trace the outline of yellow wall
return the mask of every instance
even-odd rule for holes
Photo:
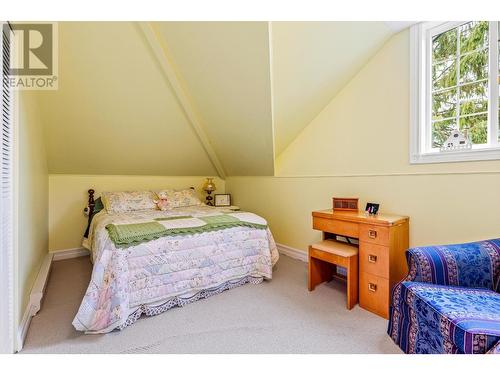
[[[21,319],[28,302],[30,293],[43,259],[47,252],[48,244],[48,174],[43,135],[43,129],[38,112],[38,104],[32,92],[21,91],[19,95],[18,122],[19,175],[18,180],[19,187],[18,226],[17,283],[17,327]]]
[[[96,191],[95,198],[99,197],[102,191],[152,190],[160,190],[166,188],[185,188],[193,186],[199,192],[200,198],[204,198],[201,188],[205,180],[205,176],[130,176],[108,175],[62,175],[57,174],[49,176],[49,251],[54,251],[77,248],[81,247],[82,239],[87,223],[87,217],[82,213],[87,204],[88,196],[87,190],[92,188]],[[217,189],[214,193],[225,193],[225,182],[218,178],[214,178]]]
[[[233,195],[235,202],[241,209],[254,211],[267,219],[277,242],[289,246],[306,251],[307,245],[320,239],[320,233],[311,229],[311,210],[331,208],[331,197],[336,196],[359,196],[362,208],[367,201],[380,202],[382,211],[410,215],[410,246],[464,242],[483,239],[500,237],[500,200],[497,189],[500,185],[500,172],[487,174],[463,174],[378,176],[367,177],[229,177],[226,182],[226,190]]]
[[[409,173],[453,172],[476,171],[500,171],[500,161],[413,165],[409,165],[409,108],[410,102],[409,59],[409,31],[403,31],[390,39],[384,46],[316,117],[276,160],[277,176],[297,176]]]
[[[280,22],[270,22],[271,33],[274,129],[275,133],[275,154],[279,155],[310,122],[367,62],[393,33],[384,22]]]
[[[391,38],[386,44],[351,81],[301,133],[277,159],[277,177],[228,177],[225,190],[233,195],[236,204],[247,210],[253,210],[267,218],[279,243],[304,250],[310,242],[319,239],[319,234],[311,229],[310,211],[331,207],[331,196],[359,196],[363,208],[366,201],[380,202],[382,211],[410,215],[410,242],[413,246],[426,244],[460,242],[500,236],[500,161],[415,165],[409,165],[409,36],[407,30]]]

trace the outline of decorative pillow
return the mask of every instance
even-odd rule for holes
[[[133,191],[129,192],[106,192],[102,193],[102,199],[104,206],[108,213],[117,213],[142,210],[156,210],[157,207],[154,201],[155,197],[154,193],[150,191]]]
[[[173,190],[169,189],[157,192],[158,197],[162,203],[163,208],[159,209],[166,210],[171,209],[179,207],[196,206],[203,204],[198,197],[194,189]]]

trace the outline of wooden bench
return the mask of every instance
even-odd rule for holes
[[[353,245],[333,240],[325,240],[309,246],[308,281],[308,287],[309,291],[313,291],[316,286],[323,282],[328,282],[335,278],[347,281],[347,309],[351,310],[358,301],[358,247]],[[345,267],[347,270],[347,276],[342,275],[337,272],[337,266]]]

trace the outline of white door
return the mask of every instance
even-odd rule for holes
[[[13,154],[13,116],[13,91],[4,85],[4,78],[8,72],[10,57],[10,49],[6,43],[7,39],[4,33],[4,23],[0,22],[2,29],[2,53],[0,57],[0,66],[2,79],[0,85],[1,118],[0,139],[0,353],[14,353],[14,318],[13,314],[14,288],[14,254],[13,250],[14,242],[13,224],[14,220],[13,199]]]

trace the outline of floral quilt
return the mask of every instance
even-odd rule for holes
[[[179,207],[169,211],[141,211],[109,214],[104,210],[95,215],[92,221],[88,238],[84,244],[90,250],[94,265],[91,280],[73,324],[76,329],[88,333],[104,333],[123,328],[132,323],[143,314],[154,315],[173,307],[197,300],[246,283],[258,283],[265,279],[272,279],[272,268],[279,258],[273,236],[268,228],[261,229],[239,226],[211,232],[189,235],[163,237],[125,248],[116,248],[105,228],[107,224],[132,224],[170,217],[183,216],[199,217],[225,214],[224,210],[207,206]]]

